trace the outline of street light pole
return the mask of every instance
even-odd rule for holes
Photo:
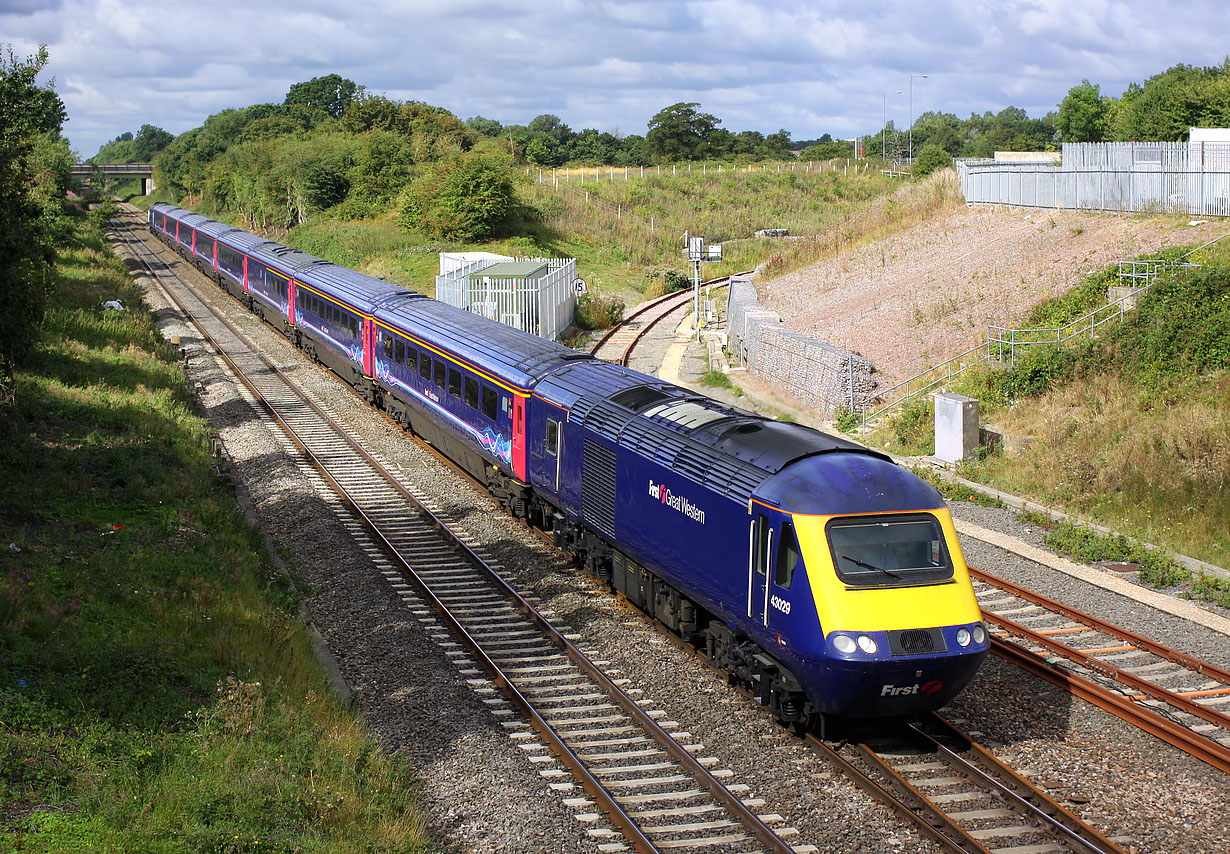
[[[913,165],[912,148],[912,127],[913,123],[912,114],[912,82],[915,77],[926,79],[928,75],[922,74],[916,75],[909,75],[910,109],[909,107],[910,115],[909,140],[908,155],[909,164]]]
[[[886,152],[886,139],[887,133],[886,110],[886,90],[882,94],[882,159],[887,163]],[[896,90],[896,94],[902,94],[900,90]]]

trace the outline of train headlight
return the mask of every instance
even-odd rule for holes
[[[977,623],[973,629],[973,638],[975,643],[979,645],[983,644],[986,640],[986,633],[982,623]]]
[[[866,635],[862,635],[858,637],[857,642],[858,647],[866,654],[873,654],[877,652],[878,647],[874,639]]]
[[[833,647],[839,652],[843,654],[853,654],[857,647],[854,640],[848,636],[839,634],[834,636],[832,640]]]
[[[959,646],[964,647],[970,646],[971,638],[971,633],[969,629],[962,627],[956,633],[956,640]]]

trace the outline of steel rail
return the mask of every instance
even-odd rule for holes
[[[1046,597],[999,577],[969,566],[970,575],[988,584],[1002,589],[1021,599],[1062,614],[1110,636],[1117,637],[1157,656],[1224,683],[1230,686],[1230,671],[1205,661],[1167,647],[1136,633]]]
[[[984,612],[984,617],[990,622],[1002,628],[1009,633],[1028,640],[1094,671],[1120,682],[1154,699],[1172,706],[1179,710],[1226,729],[1230,732],[1230,716],[1194,702],[1186,697],[1150,682],[1126,670],[1096,658],[1094,654],[1080,651],[1038,633],[1009,619],[990,612]]]
[[[659,307],[664,303],[678,299],[682,304],[691,299],[691,294],[687,291],[676,291],[651,300],[642,305],[633,313],[609,329],[589,350],[590,354],[596,356],[601,349],[614,335],[623,330],[633,321],[655,308]],[[636,334],[617,363],[626,366],[632,350],[643,334],[655,325],[665,316],[680,306],[672,306],[660,316],[651,320],[647,326]],[[732,276],[728,275],[705,281],[699,284],[710,287],[722,287],[729,283]],[[742,272],[731,275],[744,275]]]
[[[970,776],[988,786],[994,787],[1002,799],[1014,805],[1028,816],[1071,844],[1082,847],[1095,854],[1124,854],[1120,847],[1077,817],[1036,786],[982,747],[971,740],[940,715],[933,713],[928,717],[928,723],[941,729],[949,736],[959,740],[995,773],[989,773],[963,757],[916,724],[908,725],[916,734]],[[1020,790],[1028,791],[1028,797],[1020,794]]]
[[[918,804],[910,805],[890,789],[876,780],[844,756],[836,749],[813,734],[808,733],[804,737],[807,744],[833,764],[863,791],[879,802],[889,807],[912,824],[915,829],[947,851],[956,854],[968,854],[972,851],[978,854],[992,854],[973,839],[974,848],[965,847],[940,830],[941,826],[951,829],[951,823],[932,810],[927,810],[932,816],[925,817],[919,813],[926,801],[920,794]]]
[[[413,580],[435,610],[474,655],[508,697],[610,817],[638,851],[647,853],[660,851],[608,791],[538,712],[386,537],[349,491],[330,474],[326,466],[312,451],[182,303],[163,286],[158,273],[144,260],[163,292],[197,328],[314,467]],[[794,849],[779,838],[761,819],[683,747],[541,614],[437,515],[414,496],[391,473],[312,400],[300,393],[301,399],[396,490],[419,509],[450,541],[486,572],[495,585],[556,645],[672,757],[749,831],[775,854],[787,854]],[[293,390],[298,387],[266,357],[227,319],[218,315],[218,320],[253,350],[268,368]]]
[[[552,729],[498,666],[383,534],[380,528],[362,508],[359,503],[332,475],[325,464],[310,449],[306,443],[183,303],[162,284],[161,278],[149,263],[142,259],[167,297],[199,331],[271,418],[275,420],[290,440],[385,549],[388,554],[411,578],[437,614],[482,666],[510,700],[580,782],[583,789],[595,799],[637,851],[643,854],[662,854],[657,848],[567,745],[561,736]],[[405,491],[393,478],[392,485],[420,508],[485,568],[485,563],[447,529],[438,518]],[[343,439],[349,438],[343,429],[304,394],[303,401],[338,432]],[[293,389],[298,388],[271,362],[252,345],[252,350],[273,372]],[[392,476],[361,447],[351,441],[352,446],[366,461],[388,477]],[[229,320],[219,315],[217,319],[243,342],[251,343]]]
[[[1125,854],[1120,847],[1066,809],[1040,789],[971,740],[938,714],[932,713],[926,719],[928,726],[936,727],[974,753],[978,761],[970,761],[915,723],[904,724],[902,741],[920,741],[929,752],[942,758],[950,767],[973,785],[1011,808],[1024,819],[1033,823],[1040,833],[1048,834],[1072,849],[1089,854]],[[806,743],[830,760],[860,788],[910,821],[916,829],[948,851],[963,854],[991,854],[1000,849],[987,846],[882,757],[874,747],[864,741],[849,744],[862,761],[885,779],[881,782],[835,748],[809,733]]]
[[[1126,696],[1068,670],[1007,639],[992,637],[992,648],[997,654],[1085,699],[1222,771],[1230,772],[1230,747],[1202,734],[1139,703],[1147,697],[1230,733],[1230,716],[1141,677],[1126,669],[1097,658],[1097,652],[1076,649],[984,607],[983,619],[1005,632],[1139,692],[1137,696]],[[1080,626],[1067,633],[1079,633],[1079,628],[1122,640],[1130,646],[1226,685],[1230,683],[1230,672],[1213,664],[1172,649],[1129,630],[1110,623],[978,569],[970,568],[971,576],[1014,597],[1069,619]]]
[[[1224,772],[1230,773],[1230,751],[1218,743],[1206,738],[1179,724],[1147,710],[1134,701],[1072,673],[1059,665],[1050,662],[1012,642],[992,637],[990,646],[997,655],[1136,726],[1146,732]]]

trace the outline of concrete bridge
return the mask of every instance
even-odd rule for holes
[[[141,179],[142,195],[147,195],[155,189],[152,179],[154,164],[112,164],[108,165],[76,164],[70,170],[70,176],[84,183],[88,183],[95,174],[101,174],[107,178],[114,179],[137,178]]]

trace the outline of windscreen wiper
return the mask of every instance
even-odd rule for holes
[[[871,564],[842,554],[840,559],[848,561],[860,567],[885,574],[897,579],[901,579],[901,575],[888,569]]]

